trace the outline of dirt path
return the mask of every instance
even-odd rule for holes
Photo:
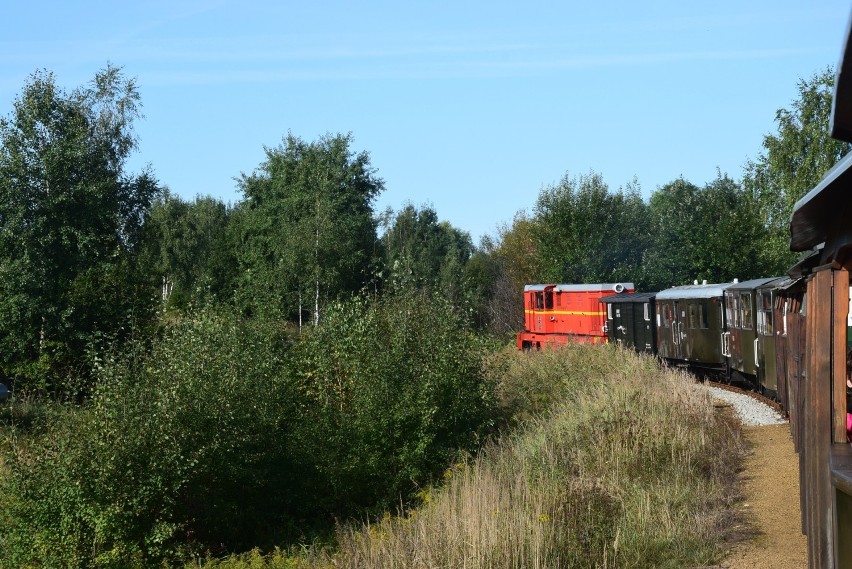
[[[751,451],[746,459],[742,480],[744,495],[744,507],[757,535],[735,546],[719,567],[723,569],[801,569],[807,567],[807,542],[801,531],[801,521],[799,495],[798,458],[794,451],[788,424],[757,427],[744,427],[744,434],[751,446]]]

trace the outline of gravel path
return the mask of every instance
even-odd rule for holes
[[[740,478],[744,499],[740,506],[746,520],[742,541],[737,542],[715,569],[800,569],[807,566],[807,540],[801,531],[801,513],[799,507],[799,490],[798,459],[794,452],[787,422],[776,410],[747,395],[707,386],[711,396],[730,405],[744,425],[743,433],[749,449]]]

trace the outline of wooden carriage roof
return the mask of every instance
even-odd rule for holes
[[[848,202],[852,201],[852,152],[842,159],[830,170],[819,184],[795,204],[790,224],[790,247],[792,251],[805,251],[831,239],[835,223],[840,214],[846,214]],[[852,99],[848,102],[852,106]]]
[[[804,251],[810,249],[823,242],[836,240],[840,238],[848,242],[852,233],[852,224],[841,222],[849,213],[848,203],[852,201],[852,154],[848,154],[836,164],[825,176],[821,182],[795,204],[790,223],[790,247],[792,251]],[[852,142],[852,37],[852,19],[850,19],[840,61],[837,67],[832,112],[830,122],[830,131],[833,138],[847,142]],[[833,259],[839,244],[826,248],[830,259]]]
[[[834,104],[830,121],[830,131],[833,138],[852,143],[852,93],[852,19],[851,17],[847,27],[846,37],[841,54],[841,58],[838,64],[834,95]],[[846,103],[838,105],[837,100]]]

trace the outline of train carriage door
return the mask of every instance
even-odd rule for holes
[[[557,331],[558,325],[556,321],[556,315],[554,311],[554,288],[552,285],[545,288],[543,301],[544,305],[543,308],[545,312],[543,320],[544,320],[544,331],[547,333],[553,333]]]
[[[634,312],[633,308],[634,304],[632,303],[622,303],[622,322],[623,336],[628,344],[636,344],[636,332]]]
[[[672,301],[668,299],[662,300],[657,301],[656,310],[658,343],[658,349],[660,357],[665,358],[675,358],[675,353],[672,334],[671,330],[672,326]]]
[[[778,378],[776,362],[776,353],[777,347],[774,311],[775,297],[772,288],[758,289],[757,298],[757,334],[758,338],[757,365],[757,373],[758,385],[771,394],[776,394],[778,389]]]
[[[656,345],[655,330],[652,319],[653,313],[653,302],[647,301],[637,306],[637,310],[635,315],[636,327],[636,347],[650,353],[656,353]],[[641,319],[640,317],[639,310],[641,310]]]
[[[672,314],[671,319],[671,331],[672,343],[674,351],[674,357],[678,359],[685,359],[687,355],[685,352],[683,339],[684,337],[683,326],[684,328],[686,302],[677,300],[673,300],[671,307]]]
[[[531,298],[533,301],[532,311],[533,320],[529,329],[538,332],[544,332],[544,325],[542,313],[544,309],[544,291],[535,291]]]

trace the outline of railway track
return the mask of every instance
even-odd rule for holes
[[[745,395],[765,404],[773,409],[783,416],[786,416],[786,413],[778,402],[763,395],[753,390],[739,387],[729,384],[720,383],[711,381],[705,381],[704,383],[709,386],[716,387],[723,390]]]
[[[725,383],[721,383],[704,379],[703,383],[704,385],[750,398],[770,408],[776,412],[782,417],[786,419],[787,414],[778,402],[763,395],[753,390]]]

